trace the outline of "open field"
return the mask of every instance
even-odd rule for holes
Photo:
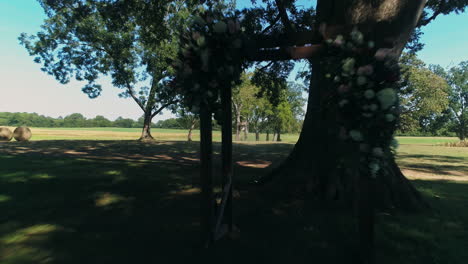
[[[352,263],[356,234],[352,218],[347,214],[327,209],[321,204],[292,201],[286,202],[256,189],[250,182],[267,173],[287,155],[293,145],[289,143],[236,143],[234,147],[236,197],[234,204],[235,222],[241,232],[232,240],[224,239],[207,251],[199,247],[199,199],[196,185],[198,181],[198,142],[184,142],[186,132],[166,131],[158,135],[158,128],[153,131],[159,142],[145,144],[129,140],[117,140],[138,138],[138,131],[75,130],[33,129],[37,141],[0,143],[0,264],[135,263],[216,263]],[[466,264],[468,260],[468,149],[437,146],[441,141],[453,138],[399,138],[398,163],[432,206],[432,212],[416,214],[379,214],[377,229],[378,263],[387,264]],[[64,139],[59,136],[65,136],[67,140],[44,140],[49,139]],[[215,151],[219,152],[219,144],[215,143]]]
[[[138,139],[141,133],[141,128],[134,128],[99,127],[95,128],[31,128],[34,137],[30,140],[115,140],[133,140]],[[397,137],[400,144],[436,145],[448,142],[454,142],[458,141],[457,138],[451,137]],[[181,140],[186,141],[188,130],[176,129],[166,129],[152,128],[152,134],[156,140]],[[282,134],[281,137],[283,143],[295,143],[298,139],[298,134]],[[213,131],[213,141],[220,141],[221,137],[220,131]],[[199,130],[193,130],[193,140],[199,140]],[[250,133],[247,141],[255,141],[255,134]],[[260,141],[265,143],[266,134],[260,134]],[[15,127],[8,127],[13,131]],[[270,135],[271,140],[273,135]]]
[[[30,140],[109,140],[134,140],[139,138],[141,134],[141,128],[115,128],[112,127],[108,128],[31,128],[34,137]],[[174,129],[166,129],[152,128],[152,135],[157,140],[180,140],[185,141],[187,138],[188,130]],[[283,142],[294,143],[298,140],[298,134],[282,134],[281,137]],[[221,141],[221,135],[220,131],[213,131],[213,141]],[[199,140],[199,130],[193,130],[193,140]],[[247,141],[255,141],[255,134],[250,133]],[[264,141],[266,136],[265,134],[261,134],[260,141]],[[8,127],[13,131],[15,127]],[[273,137],[270,134],[270,139]]]

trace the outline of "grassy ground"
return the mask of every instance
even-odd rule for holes
[[[269,165],[279,163],[294,145],[286,143],[234,144],[236,185],[235,221],[241,232],[234,239],[221,241],[208,251],[199,247],[199,205],[198,190],[195,186],[198,178],[198,142],[171,141],[143,144],[134,141],[104,140],[77,140],[87,132],[86,137],[98,137],[107,135],[105,139],[120,139],[126,133],[138,136],[138,132],[87,131],[68,130],[70,134],[58,130],[32,129],[36,136],[59,138],[60,133],[73,140],[40,140],[23,143],[17,142],[0,143],[0,264],[45,263],[61,264],[76,263],[185,263],[189,262],[222,263],[352,263],[356,234],[352,219],[349,215],[315,204],[298,201],[279,201],[263,193],[258,193],[249,183],[269,171]],[[424,264],[463,264],[468,262],[468,150],[464,148],[439,147],[440,139],[402,138],[397,162],[433,207],[432,212],[420,214],[379,214],[377,229],[378,263]],[[178,133],[167,132],[169,139],[178,138]],[[215,143],[215,150],[219,153],[219,145]],[[219,160],[214,162],[219,170]]]
[[[137,128],[114,128],[111,127],[107,128],[31,128],[33,134],[32,141],[41,140],[134,140],[139,138],[141,134],[141,129]],[[185,141],[187,138],[188,130],[174,129],[166,129],[152,128],[152,134],[156,140],[180,140]],[[291,143],[297,142],[298,134],[281,134],[282,142]],[[220,131],[213,131],[213,141],[221,141],[221,135]],[[199,130],[193,130],[193,140],[199,140]],[[250,133],[248,136],[247,141],[255,141],[255,134]],[[266,134],[261,134],[260,137],[261,141],[265,141]],[[16,128],[13,127],[9,127],[12,131]],[[272,139],[272,135],[270,135],[270,139]]]

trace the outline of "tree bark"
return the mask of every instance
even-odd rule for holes
[[[327,60],[325,56],[311,60],[313,71],[310,85],[307,109],[303,126],[299,139],[287,159],[269,175],[259,180],[259,183],[271,182],[272,186],[277,184],[288,194],[301,194],[336,200],[351,201],[357,187],[350,178],[345,176],[344,169],[337,169],[340,152],[336,144],[339,140],[329,133],[330,129],[337,129],[334,113],[326,109],[320,108],[322,95],[326,92],[325,75],[321,68],[321,60]],[[425,4],[425,0],[359,0],[349,1],[327,0],[319,0],[317,6],[317,27],[321,28],[322,37],[326,39],[350,32],[356,26],[367,36],[374,39],[377,48],[390,48],[392,57],[398,58],[417,22]],[[389,172],[384,176],[379,176],[375,181],[376,191],[375,204],[378,208],[416,210],[426,208],[427,204],[423,200],[418,192],[404,176],[392,157],[383,170]]]
[[[197,122],[194,120],[196,119],[192,120],[191,125],[189,129],[188,136],[188,141],[191,142],[192,140],[192,132],[195,126],[195,122]]]
[[[141,137],[138,139],[141,141],[150,141],[154,140],[153,136],[151,134],[151,125],[152,117],[150,112],[146,112],[144,116],[144,120]]]
[[[270,135],[269,131],[266,131],[266,136],[265,140],[268,141],[270,140]]]
[[[256,141],[259,141],[260,139],[260,132],[258,131],[255,132],[255,137]]]
[[[242,107],[234,103],[233,104],[236,117],[236,123],[235,121],[236,127],[236,134],[235,139],[236,141],[240,141],[240,136],[241,120],[241,116],[240,107]]]
[[[276,133],[277,137],[276,140],[277,142],[281,142],[282,141],[281,136],[281,132],[279,128]]]
[[[248,139],[249,128],[249,124],[248,121],[245,121],[244,124],[244,141],[247,141]]]

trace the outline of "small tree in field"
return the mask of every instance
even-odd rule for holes
[[[153,117],[165,109],[173,107],[177,100],[175,92],[167,87],[167,78],[172,75],[169,65],[178,48],[178,39],[175,33],[183,28],[191,11],[190,3],[185,1],[101,1],[97,0],[85,1],[78,0],[62,1],[53,1],[41,0],[39,1],[48,17],[42,26],[42,30],[35,35],[22,34],[19,39],[29,52],[31,56],[35,56],[34,61],[43,65],[42,70],[53,76],[61,83],[66,84],[73,78],[87,83],[82,89],[91,99],[100,95],[102,88],[97,82],[101,76],[110,76],[115,87],[123,90],[119,95],[124,98],[131,97],[138,105],[144,113],[144,119],[141,140],[152,139],[150,130]]]

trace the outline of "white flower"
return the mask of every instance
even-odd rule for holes
[[[375,94],[375,92],[371,89],[369,89],[364,92],[364,97],[368,99],[370,99],[374,98]]]
[[[382,49],[378,49],[374,56],[378,61],[383,61],[388,55],[389,53],[390,55],[391,49],[385,48],[380,48]]]
[[[340,107],[342,107],[348,103],[348,100],[344,99],[342,100],[338,103]]]
[[[344,39],[342,35],[338,35],[334,41],[333,43],[337,46],[341,46],[344,42]]]
[[[370,162],[368,166],[370,170],[372,176],[375,177],[377,173],[380,169],[380,165],[378,163],[374,162]]]
[[[342,79],[338,76],[335,76],[334,78],[334,82],[338,82]]]
[[[363,76],[358,76],[357,80],[357,84],[360,86],[364,85],[365,83],[366,85],[367,79],[367,78]]]
[[[355,141],[362,141],[363,139],[362,133],[359,131],[355,130],[351,130],[349,133],[349,136]]]
[[[372,153],[374,156],[381,157],[385,154],[384,153],[382,149],[383,148],[377,147],[376,147],[372,149]]]
[[[381,105],[382,109],[386,109],[393,105],[397,100],[397,96],[395,92],[392,88],[385,88],[377,93],[377,98],[379,101]]]
[[[373,48],[375,47],[375,42],[373,41],[369,41],[368,44],[368,48],[372,49]]]
[[[386,113],[385,118],[387,122],[391,122],[395,120],[395,116],[392,114],[387,114]]]
[[[343,63],[342,68],[344,72],[348,72],[350,73],[354,71],[354,69],[355,59],[353,58],[348,58],[343,61]]]
[[[362,66],[358,68],[357,73],[359,75],[372,75],[374,69],[372,65],[369,64],[369,65]]]
[[[227,24],[222,21],[220,21],[216,23],[213,27],[214,32],[217,33],[225,33],[227,29]]]
[[[364,37],[362,33],[356,29],[355,29],[351,32],[350,36],[351,34],[351,39],[357,43],[358,44],[362,44],[363,42]]]
[[[327,78],[331,78],[331,74],[328,73],[324,76]]]
[[[369,108],[371,111],[376,111],[378,108],[379,107],[375,104],[371,104]]]

